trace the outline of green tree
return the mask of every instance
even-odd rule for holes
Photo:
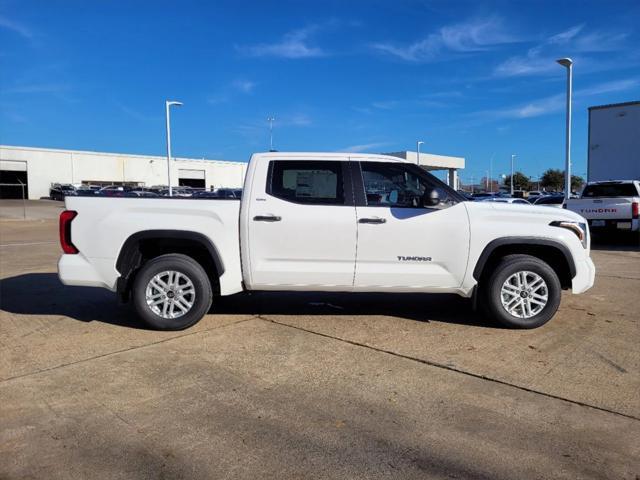
[[[571,177],[571,185],[572,191],[579,191],[584,183],[585,183],[584,179],[581,176],[573,175]]]
[[[543,174],[541,178],[541,186],[548,189],[559,191],[564,191],[564,171],[557,169],[548,169]],[[571,175],[571,187],[572,191],[578,191],[584,183],[584,179],[582,177],[575,175]]]
[[[529,179],[526,175],[518,171],[514,173],[514,190],[530,190],[530,183]],[[511,184],[511,175],[507,175],[504,181],[504,185],[509,188]]]
[[[559,191],[563,190],[564,178],[564,171],[557,169],[547,169],[543,174],[541,178],[540,183],[543,188],[552,190]]]

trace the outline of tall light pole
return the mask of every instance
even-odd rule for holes
[[[417,147],[417,165],[420,166],[420,145],[421,145],[425,143],[424,141],[417,141],[416,145]]]
[[[572,69],[573,61],[569,58],[562,58],[557,60],[557,63],[565,67],[567,72],[566,115],[566,134],[565,157],[565,202],[570,198],[571,190],[571,161],[570,157],[571,139],[571,128],[572,106]]]
[[[267,119],[270,125],[270,150],[271,152],[274,151],[273,144],[273,122],[275,121],[275,117],[271,116],[270,115]]]
[[[167,148],[167,168],[168,178],[169,196],[172,197],[171,165],[171,144],[170,121],[170,106],[174,105],[177,106],[182,106],[183,104],[177,101],[165,101],[166,113],[166,126]]]
[[[490,159],[490,169],[489,173],[490,185],[490,192],[493,193],[493,186],[492,173],[493,169],[492,164],[494,157],[495,153],[494,155],[493,153]]]
[[[512,153],[511,158],[511,168],[510,187],[510,193],[513,198],[514,192],[514,162],[516,155]]]

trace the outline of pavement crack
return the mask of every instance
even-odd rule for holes
[[[281,322],[269,318],[262,315],[256,315],[255,318],[274,324],[330,339],[339,341],[351,345],[368,349],[396,357],[453,372],[486,381],[514,388],[518,390],[543,396],[552,399],[563,401],[578,406],[589,408],[640,422],[640,417],[597,406],[576,400],[574,400],[498,379],[484,375],[471,372],[457,367],[452,364],[445,364],[398,353],[393,351],[323,333]]]
[[[212,331],[254,320],[259,317],[252,316],[241,320],[223,325],[216,326],[208,329],[193,331],[152,342],[147,344],[139,345],[86,358],[71,362],[61,364],[40,370],[5,378],[0,380],[0,385],[11,381],[33,376],[66,367],[88,362],[95,360],[120,354],[157,345],[178,339]]]

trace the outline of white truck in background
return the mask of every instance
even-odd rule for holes
[[[619,181],[609,181],[589,182],[584,188],[579,199],[569,199],[566,204],[566,208],[577,213],[585,218],[594,234],[599,233],[626,232],[635,232],[640,242],[640,180],[621,180]]]
[[[58,266],[60,279],[64,284],[102,287],[118,292],[122,299],[131,300],[139,316],[153,328],[172,330],[190,327],[205,316],[218,295],[232,295],[246,290],[453,293],[474,299],[493,319],[513,328],[535,328],[550,320],[558,308],[563,288],[580,294],[594,285],[595,268],[590,256],[590,233],[584,218],[568,210],[485,202],[470,202],[420,167],[393,156],[343,153],[272,153],[254,154],[249,163],[241,199],[139,198],[65,197],[66,209],[60,216],[60,240],[64,252]]]

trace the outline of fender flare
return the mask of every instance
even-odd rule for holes
[[[488,243],[480,255],[473,271],[473,278],[478,281],[485,266],[492,253],[498,248],[507,245],[531,245],[549,247],[555,248],[563,254],[569,268],[571,278],[574,278],[576,274],[576,269],[573,257],[568,247],[561,242],[553,239],[533,237],[503,237],[494,240]]]
[[[205,247],[211,258],[216,268],[218,276],[221,276],[225,271],[221,257],[217,249],[213,243],[208,237],[201,233],[184,230],[143,230],[135,233],[128,237],[123,244],[120,250],[115,266],[120,275],[117,282],[117,290],[123,298],[125,297],[130,275],[136,268],[140,266],[141,256],[138,246],[141,241],[151,239],[158,239],[187,240],[195,242]]]

